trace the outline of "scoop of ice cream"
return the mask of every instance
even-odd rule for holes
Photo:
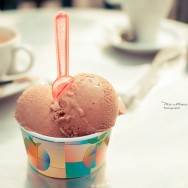
[[[81,74],[74,77],[74,81],[68,84],[68,86],[64,89],[56,100],[53,100],[50,86],[34,86],[25,91],[19,99],[17,103],[16,111],[15,116],[20,125],[27,129],[44,135],[56,137],[70,137],[81,136],[103,131],[111,128],[115,123],[116,118],[118,114],[118,98],[116,93],[110,83],[103,78],[99,76],[90,74]]]
[[[102,77],[90,74],[82,74],[74,77],[74,82],[71,83],[65,88],[56,101],[54,101],[51,107],[52,111],[54,114],[54,120],[55,124],[59,126],[62,133],[65,137],[81,136],[103,131],[111,128],[115,123],[116,118],[118,114],[118,98],[116,93],[111,84]]]
[[[20,97],[17,102],[15,117],[20,124],[22,126],[26,129],[41,134],[49,136],[59,137],[63,137],[59,129],[55,124],[53,120],[53,114],[51,113],[50,106],[53,100],[51,92],[51,88],[50,86],[40,85],[36,85],[38,86],[33,86],[25,91]]]

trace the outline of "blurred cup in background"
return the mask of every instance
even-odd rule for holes
[[[20,41],[21,37],[20,33],[17,29],[5,26],[0,26],[0,81],[14,80],[15,79],[20,78],[25,76],[31,68],[33,64],[34,58],[34,57],[33,53],[29,47],[24,44],[20,44]],[[23,61],[17,57],[18,52],[21,52],[28,57],[28,61],[21,62],[19,61]],[[20,64],[24,64],[22,70],[17,70],[20,65]]]
[[[160,24],[163,18],[167,17],[168,14],[172,6],[173,2],[173,0],[121,0],[123,10],[125,10],[128,16],[130,23],[130,28],[134,33],[136,36],[137,42],[144,43],[155,43],[159,32],[160,26]]]

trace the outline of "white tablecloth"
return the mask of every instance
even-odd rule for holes
[[[185,73],[185,60],[182,59],[176,66],[165,68],[161,75],[161,79],[142,102],[136,110],[119,117],[113,132],[108,153],[106,165],[93,177],[86,177],[82,179],[72,180],[67,181],[48,178],[38,174],[28,167],[25,150],[18,125],[14,118],[15,104],[19,94],[4,99],[0,101],[0,187],[4,188],[43,187],[76,187],[126,188],[183,188],[188,187],[188,79],[188,74]],[[146,71],[150,67],[150,63],[153,56],[135,55],[116,50],[105,45],[105,39],[100,33],[100,29],[110,22],[112,24],[124,19],[124,15],[120,12],[116,11],[92,10],[68,9],[70,16],[70,71],[72,75],[78,74],[84,72],[93,73],[101,75],[108,79],[114,85],[116,89],[127,92],[131,87]],[[40,75],[51,80],[55,79],[56,73],[56,66],[55,47],[53,27],[53,19],[57,10],[35,10],[31,11],[13,11],[0,13],[0,23],[17,27],[21,31],[22,37],[22,41],[31,45],[35,53],[36,59],[36,63],[30,74]],[[177,22],[173,22],[182,33],[188,32],[188,26]],[[173,104],[178,107],[178,103],[187,104],[179,107],[181,109],[164,109],[168,106]]]

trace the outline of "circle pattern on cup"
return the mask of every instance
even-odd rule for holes
[[[29,162],[32,168],[33,168],[38,172],[42,174],[50,177],[61,178],[75,178],[85,176],[90,174],[96,171],[100,167],[104,164],[108,142],[110,136],[111,130],[108,131],[100,135],[93,138],[83,140],[79,141],[63,142],[56,142],[48,140],[43,139],[32,135],[24,129],[21,129],[28,156]]]

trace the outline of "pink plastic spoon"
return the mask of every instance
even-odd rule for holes
[[[58,75],[55,81],[53,82],[52,87],[52,93],[55,100],[63,90],[73,79],[70,75],[69,77],[69,17],[67,13],[65,12],[58,12],[55,18],[55,35],[56,41],[57,61],[57,73]]]

